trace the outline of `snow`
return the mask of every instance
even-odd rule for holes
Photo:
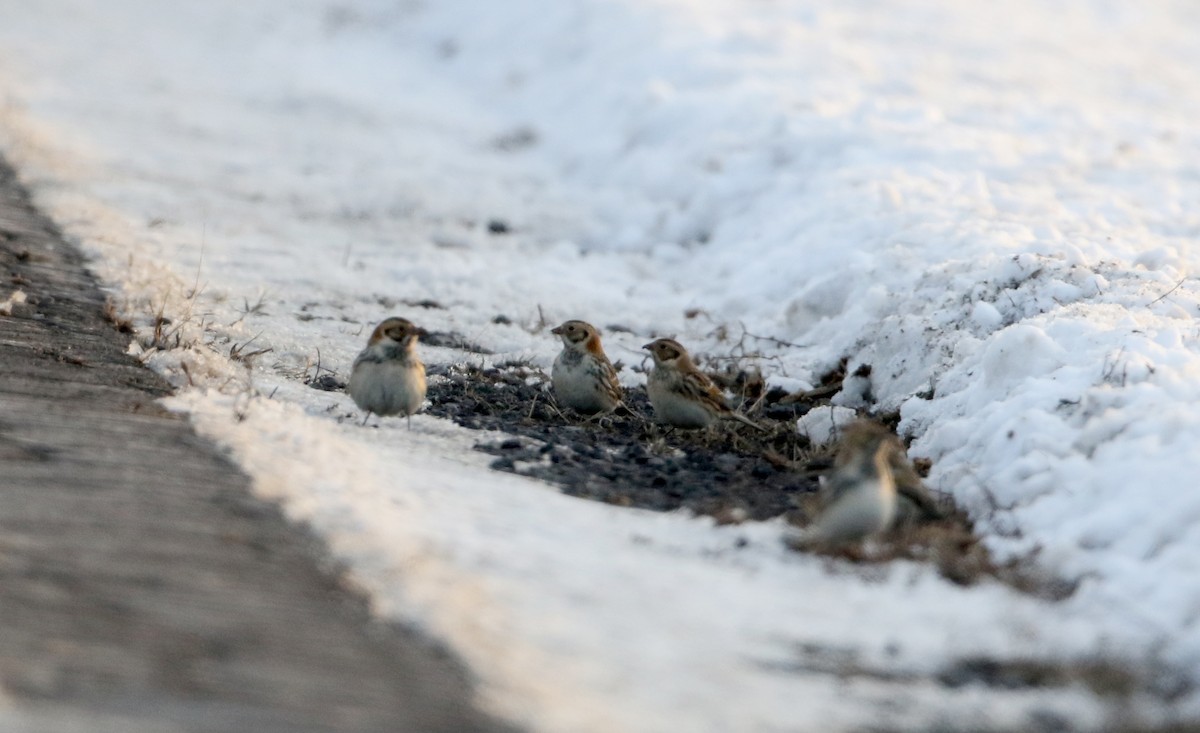
[[[119,308],[139,325],[137,352],[181,389],[169,403],[232,453],[260,491],[320,531],[384,614],[425,628],[465,658],[488,706],[535,730],[830,730],[1028,725],[1051,714],[1091,730],[1118,712],[1083,688],[1011,690],[937,684],[937,672],[963,659],[1116,660],[1194,682],[1200,675],[1200,501],[1192,477],[1200,473],[1200,338],[1195,239],[1200,235],[1199,11],[1191,2],[850,2],[840,3],[653,0],[265,2],[177,6],[145,0],[9,2],[0,29],[0,145],[42,205],[93,257]],[[899,411],[914,454],[933,459],[931,482],[970,512],[997,558],[1031,557],[1044,574],[1079,582],[1071,598],[1049,603],[992,583],[964,590],[908,563],[866,571],[783,550],[779,522],[734,527],[571,500],[536,482],[488,470],[469,433],[427,415],[361,430],[348,397],[302,386],[318,364],[344,375],[373,325],[387,315],[405,315],[429,330],[455,330],[497,354],[548,367],[559,346],[547,328],[571,317],[627,328],[604,337],[612,358],[638,364],[647,337],[672,334],[699,353],[758,352],[770,380],[797,390],[848,358],[847,374],[870,364],[870,377],[850,380],[834,406]],[[1200,697],[1190,692],[1170,705],[1144,694],[1121,702],[1121,714],[1150,721],[1200,713]],[[424,346],[427,363],[485,358]],[[506,221],[512,233],[489,234],[489,221]]]
[[[825,407],[821,406],[815,407],[806,413],[797,420],[797,431],[806,437],[815,445],[823,445],[831,443],[837,439],[841,429],[858,419],[858,412],[850,408],[834,405]]]

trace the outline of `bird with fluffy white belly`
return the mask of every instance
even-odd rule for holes
[[[550,331],[561,338],[564,347],[552,365],[552,384],[556,398],[564,406],[586,415],[603,415],[611,412],[622,404],[622,390],[617,378],[616,371],[602,348],[599,330],[587,322],[576,320],[569,320]]]
[[[358,407],[367,412],[363,422],[364,426],[372,413],[381,416],[404,415],[411,430],[411,415],[420,409],[426,394],[425,368],[415,351],[418,338],[427,332],[404,318],[393,317],[383,321],[373,330],[366,347],[355,359],[346,389]]]
[[[649,374],[647,380],[647,392],[656,417],[659,421],[678,428],[689,429],[706,428],[721,419],[733,419],[760,430],[766,429],[728,407],[720,391],[712,381],[696,367],[688,352],[678,341],[668,338],[661,338],[643,346],[651,354],[655,367]]]
[[[810,526],[788,541],[795,547],[804,547],[823,544],[838,545],[860,541],[880,534],[891,526],[897,507],[897,482],[894,468],[900,459],[905,461],[903,447],[897,438],[883,426],[869,421],[859,421],[846,428],[830,474],[825,479],[822,489],[822,510]]]

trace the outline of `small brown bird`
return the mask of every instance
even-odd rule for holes
[[[897,451],[903,456],[903,449],[898,440],[883,426],[867,421],[859,421],[845,428],[842,442],[836,455],[832,472],[827,476],[822,488],[823,509],[813,523],[791,542],[798,546],[821,543],[838,544],[856,542],[883,532],[890,526],[896,511],[896,483],[892,465]]]
[[[393,317],[383,321],[373,330],[366,347],[355,360],[347,387],[348,392],[358,407],[366,411],[363,425],[372,413],[382,416],[405,415],[411,430],[411,415],[421,407],[426,393],[425,369],[416,352],[417,339],[427,333],[404,318]]]
[[[599,330],[584,321],[570,320],[550,331],[562,339],[563,349],[554,362],[552,369],[552,383],[556,397],[563,405],[584,414],[593,415],[611,413],[622,403],[623,393],[617,378],[616,371],[602,348]]]
[[[647,392],[658,420],[678,428],[693,429],[707,427],[719,419],[734,419],[760,430],[765,429],[728,407],[722,394],[709,378],[696,367],[686,349],[673,339],[661,338],[643,346],[652,355],[655,366],[647,378]]]

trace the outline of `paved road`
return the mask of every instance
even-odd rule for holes
[[[294,733],[313,731],[498,731],[503,728],[471,707],[471,688],[464,672],[443,652],[414,634],[371,621],[361,599],[343,587],[317,540],[285,522],[276,509],[251,497],[246,478],[182,420],[154,404],[169,389],[162,380],[123,353],[128,339],[102,317],[104,297],[76,252],[31,206],[6,165],[0,160],[0,304],[17,288],[30,299],[0,319],[0,731],[150,731]]]

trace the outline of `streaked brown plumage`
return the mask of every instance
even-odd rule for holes
[[[623,393],[613,366],[602,348],[599,330],[584,321],[569,320],[550,331],[561,338],[564,347],[552,366],[552,382],[557,399],[563,405],[584,414],[592,415],[612,412],[622,403]]]
[[[674,339],[660,338],[644,346],[652,355],[655,365],[647,380],[647,391],[658,420],[675,427],[688,429],[705,428],[718,419],[734,419],[761,430],[764,428],[728,407],[723,395],[713,382],[696,367],[686,349]]]

